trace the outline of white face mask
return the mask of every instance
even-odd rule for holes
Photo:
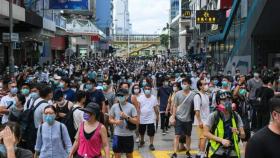
[[[206,86],[205,84],[204,89],[205,92],[209,90],[209,86],[207,84]]]
[[[178,90],[178,88],[177,87],[173,87],[173,90],[174,92]]]
[[[0,89],[4,88],[3,87],[3,83],[1,81],[0,83]]]
[[[138,94],[140,91],[139,89],[134,89],[134,93]]]

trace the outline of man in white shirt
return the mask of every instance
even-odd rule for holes
[[[155,148],[153,144],[155,132],[155,118],[158,122],[159,118],[159,115],[158,102],[156,97],[152,95],[152,86],[149,84],[148,84],[144,86],[144,95],[141,95],[138,100],[140,104],[140,119],[139,132],[141,137],[140,146],[141,148],[144,144],[144,136],[147,128],[147,133],[150,138],[150,145],[149,147],[151,151],[155,150]]]
[[[1,98],[0,107],[0,108],[4,108],[3,109],[2,111],[4,112],[2,118],[2,122],[0,123],[4,124],[8,122],[9,113],[9,109],[14,106],[16,105],[16,101],[15,98],[18,92],[17,83],[15,82],[10,82],[8,86],[9,90],[9,91],[8,95],[5,96]]]
[[[37,107],[34,112],[34,122],[35,128],[39,128],[39,127],[43,122],[43,116],[44,108],[49,105],[50,105],[49,102],[53,97],[53,93],[51,88],[46,86],[46,87],[41,88],[39,92],[40,98],[36,99],[34,102],[33,106],[36,107],[37,105]]]
[[[76,93],[76,97],[77,101],[75,105],[73,107],[74,112],[73,110],[73,112],[74,126],[77,131],[82,121],[84,120],[83,117],[84,112],[80,110],[80,108],[84,108],[84,107],[86,100],[86,93],[83,91],[79,91]]]
[[[195,118],[194,125],[196,125],[197,130],[199,137],[199,152],[196,157],[199,158],[204,158],[205,156],[205,149],[206,139],[204,135],[203,134],[203,124],[205,124],[209,115],[210,115],[210,109],[209,104],[210,106],[209,97],[206,93],[207,92],[209,88],[208,85],[204,79],[200,79],[199,81],[198,79],[197,85],[199,92],[194,97],[194,102]]]

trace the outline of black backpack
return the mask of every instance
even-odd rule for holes
[[[37,130],[34,123],[34,113],[35,111],[41,104],[46,103],[48,102],[44,100],[43,100],[39,102],[35,107],[33,106],[23,112],[19,120],[20,120],[21,131],[22,133],[22,138],[23,144],[25,144],[24,148],[28,149],[32,151],[34,151],[34,149],[36,142],[37,134]],[[33,104],[34,106],[34,102],[35,102],[34,100]]]
[[[75,140],[75,138],[77,131],[75,128],[74,123],[74,119],[73,114],[75,110],[80,109],[82,108],[80,107],[75,107],[77,108],[71,107],[70,111],[69,111],[65,117],[65,118],[62,122],[67,128],[70,138],[73,144]]]

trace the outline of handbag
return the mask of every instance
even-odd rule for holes
[[[125,120],[127,124],[126,129],[127,127],[127,129],[132,131],[137,129],[137,128],[136,124],[134,124],[129,121],[125,119]],[[120,107],[120,103],[119,105],[120,111],[123,112],[123,110],[121,106]]]
[[[172,115],[169,119],[169,124],[172,126],[174,126],[176,122],[176,118],[175,117],[177,116]],[[177,108],[177,111],[179,107],[182,106],[189,97],[187,95],[184,100]]]

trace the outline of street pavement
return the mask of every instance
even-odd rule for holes
[[[149,138],[146,134],[145,139],[145,143],[144,147],[140,148],[139,148],[137,143],[135,143],[133,155],[134,158],[170,158],[173,152],[173,146],[174,132],[174,128],[172,127],[166,135],[162,135],[162,131],[161,131],[160,127],[159,127],[155,136],[154,145],[156,150],[154,151],[150,151],[149,148]],[[195,158],[195,156],[198,152],[198,136],[196,132],[195,127],[193,127],[192,133],[191,152],[192,156],[193,154],[193,158]],[[185,151],[182,151],[177,154],[179,158],[185,158]],[[242,155],[242,158],[244,158],[244,150],[242,147],[241,151]],[[122,155],[122,158],[125,158],[125,155]],[[110,155],[113,155],[112,151]],[[243,146],[242,142],[240,145]]]

